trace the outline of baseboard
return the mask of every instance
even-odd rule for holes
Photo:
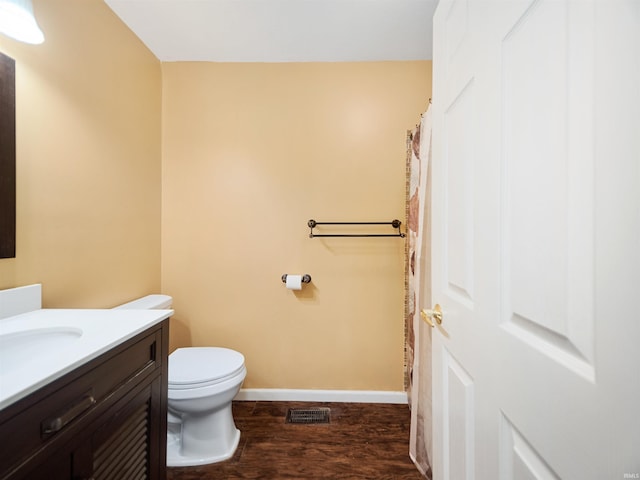
[[[317,390],[295,389],[241,389],[239,393],[236,395],[235,400],[242,401],[293,401],[316,402],[371,403],[408,404],[407,392],[391,391],[370,391],[348,390]]]

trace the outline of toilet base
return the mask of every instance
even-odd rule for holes
[[[236,428],[227,451],[214,455],[184,456],[180,454],[180,441],[178,436],[168,432],[167,441],[167,467],[195,466],[215,463],[230,459],[234,454],[239,444],[240,438],[240,431]]]

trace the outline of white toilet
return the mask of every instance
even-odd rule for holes
[[[219,462],[232,457],[239,443],[240,432],[236,427],[233,419],[231,406],[233,399],[240,389],[246,374],[243,355],[231,349],[215,347],[190,347],[177,349],[169,355],[168,402],[167,466],[193,466]],[[147,296],[116,307],[126,309],[163,309],[171,307],[172,299],[169,295],[156,295]]]

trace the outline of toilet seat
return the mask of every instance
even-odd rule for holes
[[[176,349],[169,357],[169,367],[168,382],[170,390],[184,390],[210,386],[222,383],[239,375],[245,371],[244,356],[238,352],[230,349],[218,347],[190,347]]]

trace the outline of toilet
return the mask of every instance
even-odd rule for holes
[[[168,376],[168,407],[167,466],[192,466],[208,464],[222,461],[232,457],[239,443],[240,431],[236,428],[232,413],[232,401],[240,389],[246,374],[246,369],[243,355],[231,349],[218,347],[189,347],[177,349],[169,355]],[[171,296],[155,294],[146,296],[114,308],[123,309],[164,309],[171,308],[172,300]]]

